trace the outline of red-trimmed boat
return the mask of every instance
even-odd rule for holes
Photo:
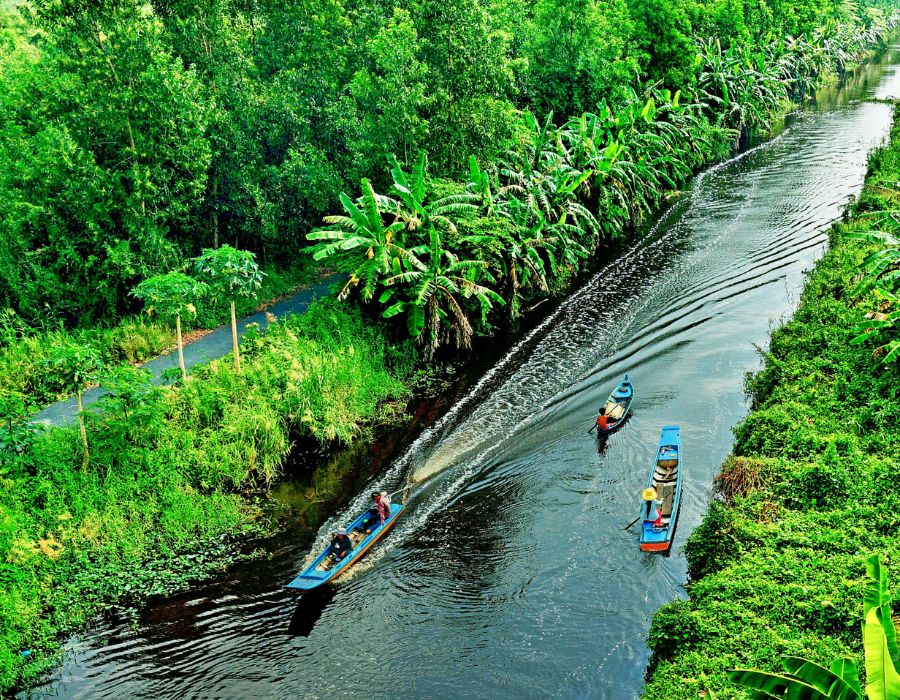
[[[679,512],[683,476],[680,431],[679,426],[664,426],[646,488],[643,493],[642,522],[640,537],[640,547],[642,551],[666,552],[670,549]]]

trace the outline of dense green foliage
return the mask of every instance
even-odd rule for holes
[[[136,307],[126,293],[144,278],[180,267],[184,259],[223,242],[256,252],[264,266],[296,255],[305,235],[364,176],[380,191],[391,186],[384,160],[392,154],[408,169],[427,145],[435,176],[462,176],[472,154],[495,178],[503,155],[519,146],[529,126],[519,113],[553,114],[557,126],[585,112],[604,116],[607,104],[616,118],[662,89],[681,90],[686,102],[704,102],[710,124],[741,130],[765,125],[782,98],[807,95],[811,82],[853,66],[885,29],[888,0],[765,0],[576,0],[418,0],[411,4],[349,0],[268,2],[153,0],[104,0],[98,3],[36,0],[21,6],[24,19],[5,6],[0,11],[0,302],[31,320],[48,313],[70,325],[85,326]]]
[[[900,556],[896,534],[900,523],[900,490],[897,485],[900,443],[900,379],[896,364],[886,365],[870,352],[852,344],[861,311],[852,292],[864,260],[876,249],[874,244],[861,242],[851,234],[870,228],[870,212],[892,208],[898,196],[897,182],[900,177],[900,114],[896,117],[890,145],[873,156],[867,183],[850,222],[834,228],[831,249],[813,270],[794,319],[773,333],[763,369],[747,380],[754,410],[735,430],[734,456],[725,465],[716,482],[718,497],[685,546],[690,572],[689,599],[665,606],[655,617],[648,642],[654,653],[651,676],[644,691],[645,698],[695,698],[705,686],[713,689],[717,697],[744,697],[724,680],[726,669],[749,666],[776,671],[779,656],[803,656],[826,666],[837,656],[860,660],[859,619],[866,557],[877,552],[892,571]]]
[[[409,371],[412,356],[402,349],[388,348],[378,331],[368,326],[359,313],[327,302],[314,304],[306,314],[279,321],[266,334],[252,333],[243,342],[243,369],[239,375],[227,361],[218,361],[194,371],[194,379],[179,387],[164,389],[150,385],[144,373],[130,368],[100,373],[100,382],[111,391],[100,414],[85,414],[91,459],[87,470],[82,467],[81,439],[77,428],[36,431],[2,401],[5,447],[0,456],[0,686],[0,692],[43,671],[52,660],[60,631],[72,629],[112,602],[166,591],[205,571],[188,565],[222,566],[223,537],[253,529],[260,510],[241,492],[273,480],[294,439],[315,440],[323,444],[348,443],[375,417],[380,402],[405,395],[406,388],[396,373]]]
[[[104,365],[111,366],[144,362],[176,346],[175,330],[167,313],[159,314],[155,308],[151,317],[128,317],[109,328],[98,328],[66,330],[59,321],[31,324],[9,308],[0,317],[0,400],[15,400],[23,403],[23,410],[35,410],[66,396],[70,393],[51,375],[44,371],[45,364],[59,346],[72,343],[89,346],[97,351]],[[298,266],[286,271],[268,267],[258,296],[267,300],[289,293],[311,275],[306,267]],[[182,318],[187,329],[210,329],[230,321],[229,307],[207,296],[200,296],[195,303],[195,313]],[[256,311],[258,301],[250,296],[237,299],[237,314],[244,316]],[[189,303],[184,299],[172,300],[178,306]]]
[[[509,318],[516,319],[522,299],[560,287],[602,243],[636,226],[697,169],[729,152],[735,140],[743,144],[753,131],[768,127],[792,99],[801,99],[812,91],[825,72],[845,73],[850,57],[864,56],[865,48],[878,44],[897,17],[871,24],[832,23],[801,38],[782,39],[758,48],[715,40],[672,39],[674,48],[689,44],[691,74],[676,69],[667,55],[665,75],[675,71],[688,86],[681,92],[643,83],[640,94],[621,75],[615,91],[608,86],[594,96],[596,107],[557,126],[551,116],[539,120],[526,110],[516,117],[512,140],[496,161],[481,165],[475,155],[469,156],[467,181],[433,177],[424,151],[411,160],[409,173],[393,155],[388,158],[392,183],[383,195],[368,177],[361,180],[362,195],[355,199],[342,192],[343,214],[324,217],[328,227],[310,232],[316,259],[330,258],[350,277],[341,297],[358,287],[361,301],[379,305],[383,317],[405,316],[410,334],[427,346],[430,355],[444,343],[467,349],[474,333],[489,331],[497,322],[498,307],[507,306]],[[558,105],[563,113],[582,106],[569,83],[557,74],[553,87],[563,91],[544,106]],[[609,21],[623,19],[614,13],[591,18],[590,25],[598,31]],[[571,24],[578,3],[558,12]],[[638,14],[651,24],[659,20],[645,7]],[[568,67],[568,78],[577,77],[579,68]],[[551,19],[550,28],[543,41],[555,36]]]
[[[844,657],[835,659],[827,666],[795,656],[783,656],[780,661],[782,669],[777,672],[762,671],[757,669],[737,669],[727,673],[730,682],[765,698],[807,698],[811,700],[888,700],[900,696],[900,674],[896,671],[900,660],[900,649],[897,642],[897,632],[892,616],[892,604],[886,572],[882,567],[878,555],[873,555],[866,564],[869,577],[863,599],[862,634],[866,674],[865,694],[855,659]]]
[[[473,335],[517,317],[523,301],[559,288],[600,245],[640,223],[695,171],[774,122],[792,101],[865,59],[897,23],[892,2],[827,0],[575,0],[419,0],[415,2],[175,0],[31,0],[18,14],[0,7],[0,302],[28,321],[5,337],[0,359],[10,370],[10,391],[0,393],[3,449],[0,460],[0,621],[0,691],[47,668],[59,635],[112,601],[185,583],[182,553],[207,550],[206,567],[223,560],[208,544],[251,528],[260,511],[242,492],[273,479],[293,439],[346,443],[377,413],[379,402],[402,395],[413,346],[386,343],[370,312],[400,318],[431,353],[445,343],[467,348]],[[366,310],[326,303],[244,339],[242,371],[217,360],[174,388],[155,388],[143,371],[116,365],[131,341],[127,331],[33,333],[29,327],[109,325],[143,299],[171,310],[196,305],[198,326],[226,320],[261,283],[248,250],[264,265],[296,262],[309,237],[315,254],[350,274],[345,295],[358,292]],[[110,391],[100,414],[86,416],[82,428],[37,432],[24,420],[26,406],[97,380]],[[163,295],[159,274],[193,272],[218,293],[197,301]],[[834,478],[820,495],[839,505],[846,479]],[[858,443],[842,441],[825,454],[840,462]]]

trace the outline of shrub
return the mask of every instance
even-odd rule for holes
[[[689,601],[685,600],[675,600],[661,607],[654,616],[648,635],[648,645],[657,661],[671,657],[677,650],[687,644],[695,643],[699,638],[701,628],[697,615]]]
[[[727,509],[721,500],[712,500],[703,521],[691,534],[684,549],[688,564],[688,572],[690,579],[695,580],[711,574],[725,566],[729,558],[734,556],[733,543],[729,541],[730,524]]]

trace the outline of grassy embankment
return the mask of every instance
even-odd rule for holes
[[[403,377],[411,368],[411,352],[391,347],[355,310],[330,302],[315,303],[307,314],[287,318],[264,335],[246,338],[241,375],[236,373],[227,358],[195,370],[193,379],[181,388],[153,389],[130,407],[116,402],[87,423],[92,457],[88,469],[82,470],[78,428],[56,429],[24,437],[14,458],[8,449],[0,469],[0,669],[0,693],[33,680],[53,663],[61,633],[73,630],[112,603],[137,600],[183,587],[187,582],[223,568],[237,552],[236,545],[265,526],[262,507],[246,494],[274,477],[293,440],[314,438],[322,443],[349,442],[366,422],[376,421],[381,402],[405,395]]]
[[[754,402],[751,414],[735,428],[734,450],[716,481],[717,494],[705,518],[684,547],[689,563],[689,599],[672,602],[655,614],[648,642],[654,654],[644,698],[696,698],[705,687],[713,690],[718,698],[745,697],[725,681],[724,670],[741,666],[777,670],[780,655],[798,655],[826,664],[841,654],[861,658],[860,620],[866,557],[877,552],[896,582],[900,555],[900,368],[883,364],[864,347],[849,345],[864,311],[876,307],[871,299],[853,300],[849,294],[870,246],[845,238],[846,232],[871,228],[866,212],[897,208],[900,201],[900,116],[896,115],[890,145],[873,154],[865,187],[849,221],[833,228],[830,251],[815,265],[794,318],[773,333],[762,371],[748,378],[747,389]]]

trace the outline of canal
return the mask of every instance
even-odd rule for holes
[[[638,240],[587,280],[502,357],[398,457],[356,475],[350,501],[325,510],[314,528],[288,528],[265,561],[233,569],[190,592],[154,603],[132,620],[100,623],[67,643],[65,661],[49,682],[26,696],[74,698],[335,698],[339,697],[468,698],[633,698],[639,695],[649,654],[644,639],[656,608],[682,595],[687,570],[681,547],[706,510],[711,482],[732,443],[731,427],[746,414],[743,375],[760,364],[754,344],[765,345],[769,331],[792,312],[802,288],[805,273],[826,247],[828,229],[862,187],[868,154],[888,136],[892,106],[865,100],[900,95],[899,54],[894,50],[847,87],[789,118],[780,135],[696,177],[691,186]],[[410,484],[409,508],[392,533],[332,592],[301,600],[282,589],[333,525],[347,520],[374,487],[392,490]],[[641,554],[635,530],[622,529],[634,516],[662,425],[681,425],[686,482],[676,542],[671,556]],[[603,446],[587,433],[599,404],[627,371],[637,388],[632,420]],[[287,508],[299,492],[287,481],[278,491]]]

